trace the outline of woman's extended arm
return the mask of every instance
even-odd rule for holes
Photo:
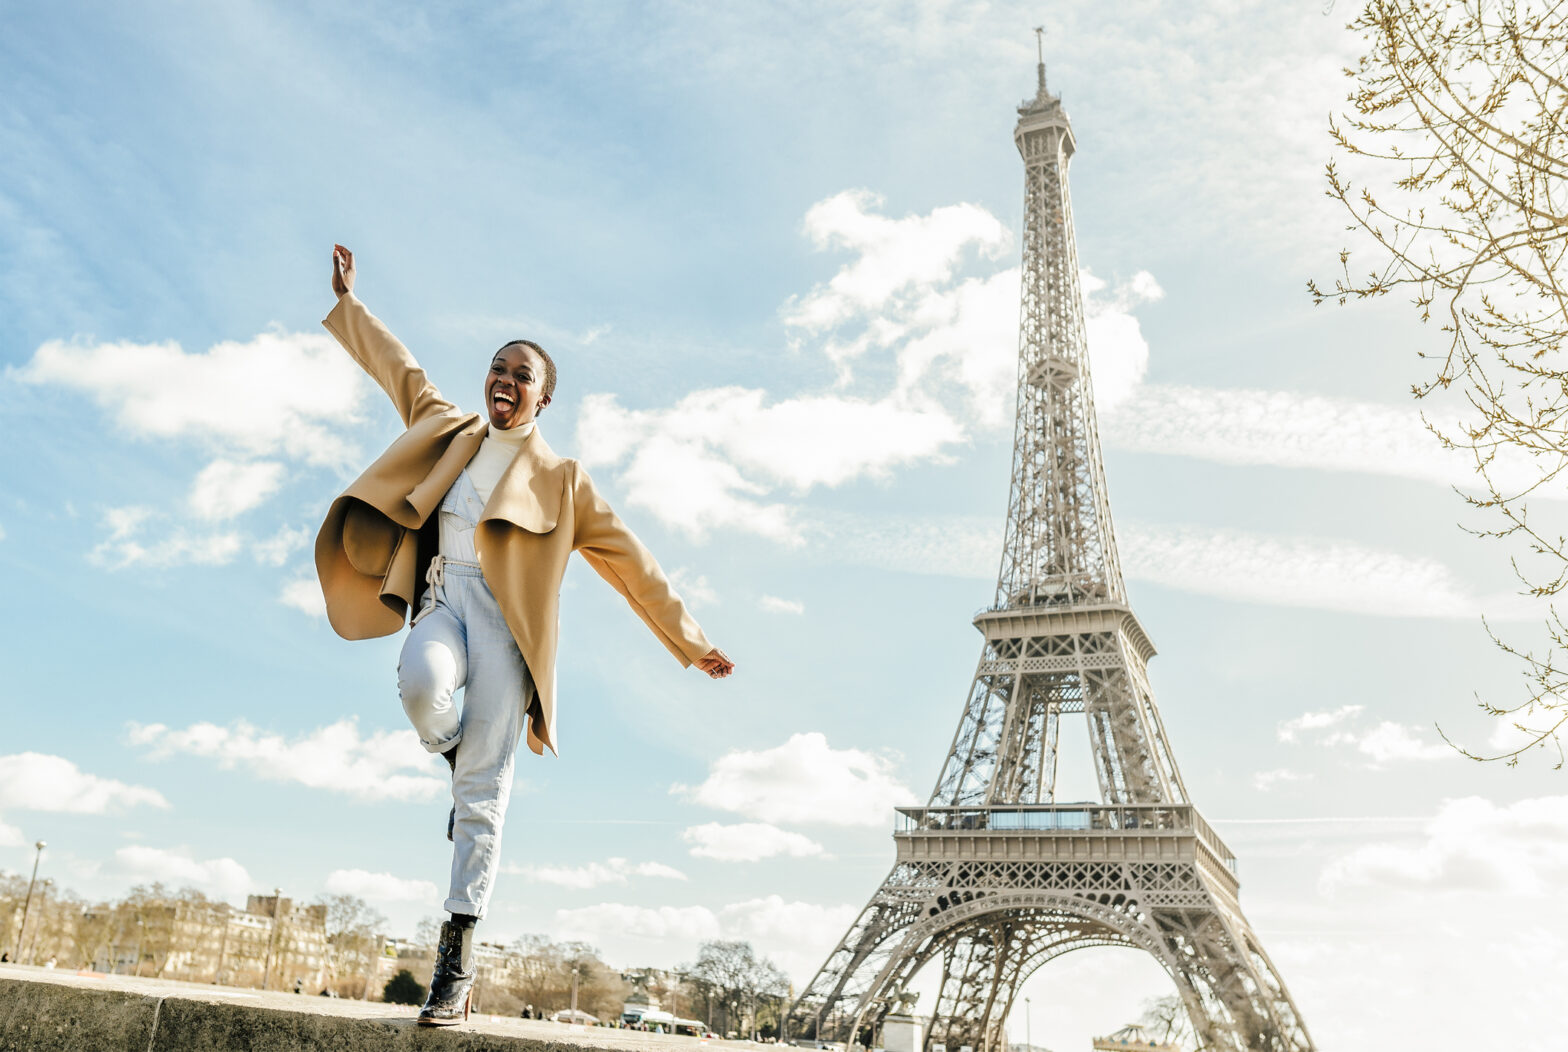
[[[332,285],[339,301],[323,323],[355,360],[389,396],[407,427],[432,414],[453,410],[455,406],[444,398],[408,350],[353,294],[356,273],[353,254],[342,245],[334,245]]]
[[[709,641],[672,588],[650,552],[623,523],[597,491],[588,475],[579,468],[575,482],[574,546],[596,572],[620,592],[667,647],[713,678],[724,678],[733,672],[735,663]]]

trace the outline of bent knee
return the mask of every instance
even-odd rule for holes
[[[457,687],[458,672],[454,662],[427,659],[401,662],[398,671],[398,686],[400,698],[406,713],[417,726],[428,716],[449,711],[452,707],[452,700]]]

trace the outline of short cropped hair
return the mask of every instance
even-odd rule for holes
[[[544,373],[543,394],[548,398],[553,398],[557,380],[557,369],[552,357],[545,351],[543,347],[533,341],[525,339],[518,339],[510,341],[497,350],[496,355],[510,347],[517,346],[527,347],[537,353],[544,365]]]

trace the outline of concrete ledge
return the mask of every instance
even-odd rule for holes
[[[706,1042],[678,1036],[479,1016],[462,1026],[442,1029],[417,1027],[413,1008],[119,976],[82,975],[0,964],[0,1052],[356,1052],[442,1049],[469,1052],[579,1052],[608,1049],[620,1052],[689,1052],[702,1045],[756,1048],[741,1042]]]

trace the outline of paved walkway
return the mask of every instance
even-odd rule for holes
[[[335,1052],[381,1049],[461,1048],[473,1052],[491,1049],[537,1052],[606,1049],[640,1052],[693,1052],[698,1047],[759,1051],[765,1047],[749,1042],[713,1040],[492,1016],[473,1016],[467,1024],[450,1028],[421,1028],[413,1024],[418,1010],[410,1006],[250,990],[167,980],[72,972],[6,964],[0,966],[0,1051],[126,1048],[188,1052],[231,1050],[331,1049]]]

